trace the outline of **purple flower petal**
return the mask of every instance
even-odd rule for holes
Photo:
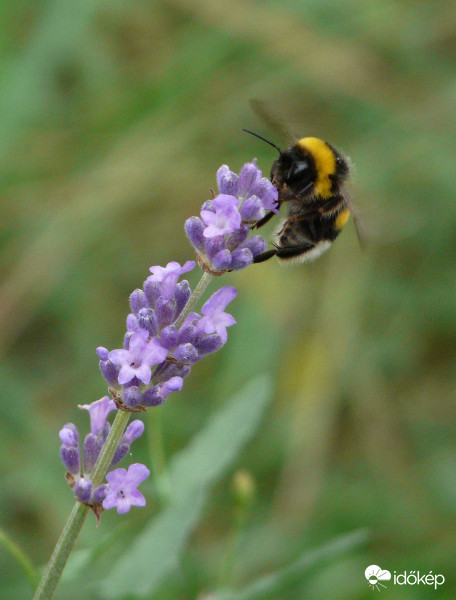
[[[151,267],[150,270],[152,274],[147,281],[158,282],[162,282],[161,293],[166,300],[170,300],[173,296],[176,285],[178,280],[181,275],[190,271],[195,267],[195,261],[188,261],[181,267],[178,262],[173,261],[168,263],[166,267],[156,266]]]
[[[241,216],[238,209],[239,201],[233,196],[222,194],[213,199],[212,204],[216,212],[214,213],[208,210],[201,210],[201,217],[206,226],[203,233],[205,238],[211,238],[231,233],[240,227],[241,223]]]
[[[217,181],[218,187],[220,194],[226,194],[236,196],[237,192],[237,188],[238,176],[230,170],[227,165],[222,165],[217,172]]]
[[[163,362],[167,354],[167,349],[162,347],[157,339],[153,337],[148,343],[148,331],[140,329],[131,335],[129,343],[129,350],[124,350],[120,349],[109,352],[109,359],[115,364],[121,367],[119,372],[118,381],[120,385],[124,385],[136,377],[145,384],[149,384],[151,377],[151,366]]]
[[[229,285],[221,288],[211,296],[207,302],[203,306],[201,311],[204,316],[196,325],[198,331],[205,334],[217,333],[221,339],[223,344],[227,342],[227,333],[226,328],[236,323],[235,319],[229,314],[224,312],[224,308],[232,301],[237,294],[237,290]]]
[[[129,511],[132,506],[144,506],[146,502],[144,496],[135,488],[150,475],[150,472],[144,464],[136,463],[129,466],[128,471],[122,468],[116,469],[107,474],[106,478],[109,484],[103,504],[104,509],[108,509],[116,507],[118,514],[123,514]]]
[[[225,286],[221,288],[210,297],[203,306],[201,310],[201,313],[206,316],[211,316],[221,311],[236,297],[237,293],[236,288],[229,286]]]
[[[114,401],[107,396],[106,396],[88,405],[78,405],[78,408],[88,410],[90,415],[91,429],[91,433],[96,436],[100,434],[103,430],[109,413],[116,408]]]
[[[195,261],[188,261],[181,267],[179,263],[174,261],[168,263],[166,267],[156,266],[149,267],[153,275],[149,276],[148,280],[152,281],[161,282],[165,279],[164,278],[171,274],[177,274],[179,278],[179,276],[183,274],[192,270],[195,266]]]

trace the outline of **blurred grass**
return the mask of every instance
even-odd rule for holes
[[[205,418],[248,378],[266,369],[276,377],[275,402],[266,422],[237,465],[249,469],[257,480],[258,496],[233,584],[240,585],[292,561],[305,550],[355,528],[369,527],[372,542],[339,568],[326,569],[283,597],[328,598],[328,590],[342,598],[369,597],[363,570],[371,563],[393,570],[431,570],[448,578],[438,597],[453,598],[455,489],[454,484],[455,235],[455,5],[449,1],[390,4],[373,0],[354,6],[331,2],[181,2],[24,2],[1,2],[0,79],[0,170],[2,193],[0,336],[3,420],[0,431],[2,527],[40,563],[47,559],[72,503],[59,461],[57,432],[65,420],[87,425],[75,407],[105,394],[93,349],[121,345],[128,294],[146,278],[149,265],[192,258],[182,224],[208,196],[218,167],[225,161],[235,170],[255,155],[266,174],[275,152],[242,133],[241,127],[250,127],[284,145],[257,121],[247,105],[251,97],[263,98],[299,132],[324,137],[349,154],[355,167],[350,190],[371,231],[372,244],[361,254],[351,224],[331,251],[313,265],[282,270],[272,261],[223,278],[240,289],[233,312],[238,322],[224,351],[195,367],[182,392],[162,407],[167,454],[183,447]],[[228,480],[217,489],[190,545],[181,582],[166,597],[192,597],[214,586],[230,526],[231,503]],[[30,594],[20,588],[21,572],[8,556],[0,555],[2,580],[16,599]],[[80,546],[110,533],[108,518],[96,533],[86,526]],[[407,588],[408,598],[435,597],[435,591]],[[390,586],[389,598],[407,597]]]

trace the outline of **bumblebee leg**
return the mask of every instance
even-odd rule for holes
[[[276,250],[276,254],[278,258],[286,260],[300,256],[305,254],[314,248],[315,248],[315,244],[309,243],[305,243],[298,246],[289,246],[281,247]]]
[[[261,219],[258,222],[251,226],[251,229],[256,229],[261,227],[268,222],[273,217],[275,213],[272,212],[272,211],[267,214]]]
[[[255,263],[259,263],[267,260],[276,254],[278,252],[277,248],[272,250],[266,251],[256,256],[253,261]]]

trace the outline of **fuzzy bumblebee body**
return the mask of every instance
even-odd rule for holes
[[[276,234],[277,238],[275,249],[267,251],[256,257],[254,262],[261,262],[275,255],[280,261],[296,263],[306,262],[315,259],[328,249],[340,233],[349,218],[352,207],[343,186],[349,174],[349,166],[347,160],[329,143],[314,137],[303,137],[283,152],[274,144],[266,140],[279,151],[279,157],[273,164],[271,170],[271,180],[279,194],[279,206],[285,202],[289,203],[288,216]],[[257,223],[255,227],[262,227],[274,214],[269,213]]]

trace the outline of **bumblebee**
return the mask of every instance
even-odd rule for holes
[[[288,216],[276,234],[278,239],[274,249],[263,252],[254,259],[257,264],[275,256],[281,261],[292,263],[302,263],[316,259],[329,248],[342,230],[354,208],[343,186],[349,174],[349,165],[347,160],[330,144],[316,137],[304,137],[298,140],[290,147],[284,151],[268,140],[249,130],[244,130],[271,145],[279,152],[279,158],[274,161],[271,170],[271,181],[278,191],[279,208],[285,201],[289,203]],[[261,227],[271,219],[274,213],[270,212],[253,226],[257,228]],[[358,238],[360,233],[357,226]]]

